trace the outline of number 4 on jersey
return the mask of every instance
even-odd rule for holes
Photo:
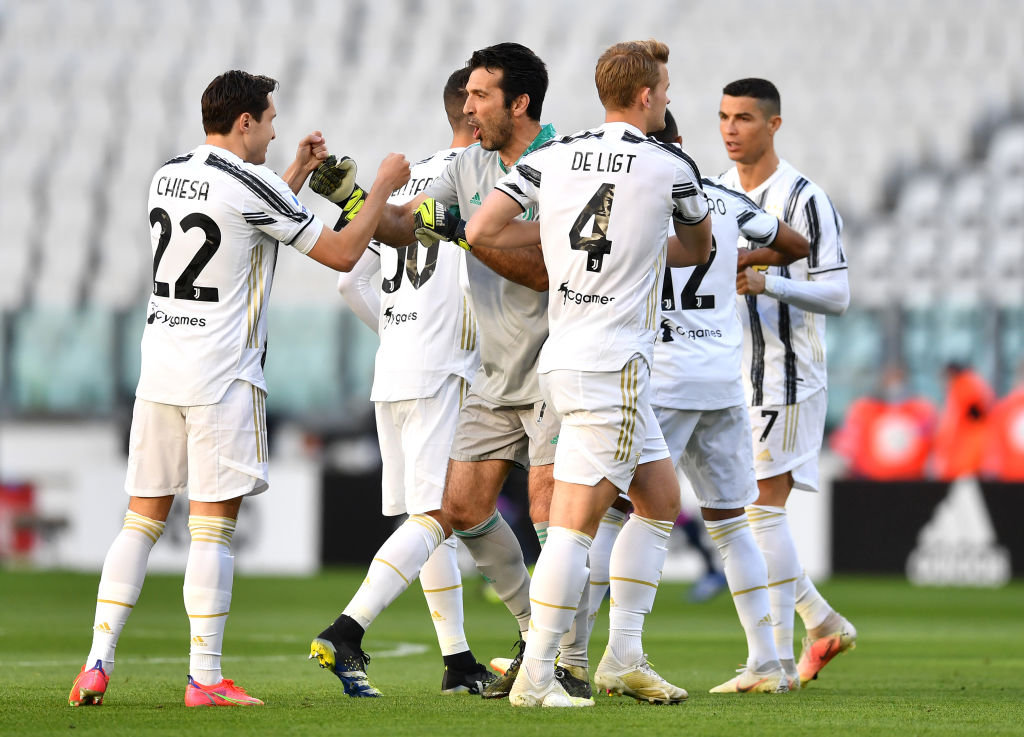
[[[607,238],[608,224],[614,197],[615,185],[610,183],[604,183],[590,199],[575,221],[570,231],[570,242],[572,250],[579,250],[587,252],[587,271],[598,272],[602,270],[604,256],[611,252],[612,241]],[[590,235],[582,235],[583,230],[591,220],[593,223]]]

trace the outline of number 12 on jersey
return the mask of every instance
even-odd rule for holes
[[[680,293],[678,310],[705,309],[714,309],[716,303],[714,294],[697,295],[697,291],[714,260],[717,252],[717,245],[713,236],[710,257],[706,263],[696,266]],[[668,311],[676,309],[676,303],[671,269],[665,271],[662,299],[662,310]]]
[[[615,192],[615,184],[605,182],[598,189],[585,206],[576,219],[569,233],[571,250],[585,251],[587,255],[587,271],[598,272],[602,270],[604,256],[611,252],[612,241],[607,238],[608,225]],[[582,235],[583,230],[590,221],[594,222],[589,235]]]

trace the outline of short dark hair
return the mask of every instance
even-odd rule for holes
[[[723,95],[735,97],[750,97],[756,99],[767,117],[781,114],[781,101],[779,91],[773,83],[767,80],[758,78],[745,78],[728,83],[722,90]]]
[[[475,51],[466,65],[471,71],[481,67],[491,70],[499,70],[503,72],[500,87],[504,94],[505,107],[510,108],[512,103],[519,95],[526,94],[530,98],[526,113],[529,118],[539,122],[542,111],[542,107],[548,84],[548,76],[545,64],[533,51],[523,45],[512,42],[505,42]]]
[[[675,120],[670,111],[666,109],[665,114],[665,127],[659,131],[651,132],[650,136],[663,143],[676,143],[679,136],[678,128]]]
[[[448,119],[453,128],[465,117],[463,110],[467,94],[465,88],[472,70],[467,66],[457,70],[450,75],[443,90],[443,100]]]
[[[204,131],[208,134],[229,134],[234,123],[242,113],[249,113],[259,122],[262,114],[269,106],[268,95],[278,87],[278,81],[262,75],[253,75],[241,70],[231,70],[220,75],[210,82],[202,96],[201,102]]]

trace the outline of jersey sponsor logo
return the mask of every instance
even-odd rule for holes
[[[663,319],[660,324],[660,328],[662,332],[661,338],[662,342],[673,342],[676,335],[691,340],[699,340],[713,338],[722,338],[724,333],[719,329],[704,328],[694,329],[688,329],[682,326],[671,323],[668,319]]]
[[[567,280],[559,286],[558,291],[562,296],[564,304],[571,302],[577,304],[598,304],[605,305],[612,302],[617,298],[596,294],[585,294],[572,289],[568,285]]]
[[[157,180],[156,191],[157,195],[175,198],[193,200],[208,200],[210,182],[202,180],[192,180],[183,178],[162,176]]]
[[[193,316],[175,315],[170,314],[151,304],[151,312],[147,319],[148,324],[158,324],[170,327],[182,326],[205,327],[207,323],[205,316],[198,318]]]
[[[395,313],[393,307],[389,307],[384,310],[385,326],[396,325],[408,322],[416,321],[418,318],[418,312],[402,313]]]

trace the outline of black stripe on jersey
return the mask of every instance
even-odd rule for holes
[[[717,190],[740,199],[752,207],[756,207],[763,210],[763,204],[759,205],[743,192],[735,190],[716,182],[709,178],[705,178],[701,180],[702,184],[705,188],[710,187]]]
[[[748,211],[744,211],[738,215],[736,219],[738,228],[739,226],[740,228],[756,216],[755,212]]]
[[[256,225],[268,225],[277,222],[275,218],[269,216],[264,213],[243,213],[243,217],[249,224]]]
[[[846,261],[845,254],[842,247],[841,234],[841,225],[838,213],[830,199],[826,194],[826,199],[832,212],[836,230],[837,254],[838,262],[845,264]]]
[[[540,187],[541,183],[541,172],[525,164],[518,164],[516,168],[521,176],[529,182],[535,187]],[[522,194],[521,190],[519,193]]]
[[[183,155],[169,159],[164,164],[164,166],[182,163],[189,161],[192,157],[194,153],[189,153],[184,155]]]
[[[833,267],[824,269],[816,270],[810,273],[817,275],[839,270],[848,270],[848,266],[844,263]]]
[[[756,204],[759,208],[763,209],[766,201],[768,190],[764,190],[759,196]]]
[[[236,165],[211,153],[205,163],[209,166],[223,171],[237,180],[245,186],[258,197],[263,200],[279,213],[296,222],[301,222],[308,217],[301,210],[297,210],[276,191],[261,178]]]
[[[313,221],[313,217],[310,217],[295,234],[292,238],[285,243],[285,245],[290,245],[295,242],[304,231]]]
[[[765,342],[760,318],[757,308],[757,296],[747,294],[745,298],[749,319],[752,344],[750,374],[752,389],[751,406],[759,406],[763,404],[764,375],[765,361]]]
[[[796,368],[796,355],[792,345],[790,305],[780,302],[778,304],[779,312],[778,325],[780,338],[784,351],[784,405],[796,404],[797,373]],[[779,274],[784,278],[790,278],[789,267],[782,267]]]
[[[814,196],[810,196],[804,208],[804,214],[806,219],[808,230],[808,240],[810,245],[810,249],[808,259],[808,264],[810,268],[814,268],[818,266],[819,262],[819,251],[821,236],[821,228]]]
[[[588,139],[603,139],[604,130],[592,131],[589,130],[575,135],[570,135],[553,138],[538,146],[534,151],[540,151],[555,145],[564,144],[571,144],[577,141]]]
[[[667,143],[662,142],[650,137],[640,137],[628,130],[623,133],[622,140],[631,143],[646,143],[656,147],[661,150],[665,151],[684,161],[691,167],[693,175],[697,182],[702,182],[702,178],[696,163],[692,158],[683,151],[681,147],[675,144]]]
[[[681,198],[696,196],[698,192],[697,188],[693,185],[684,184],[682,185],[674,186],[672,190],[672,198],[675,199],[683,199]]]
[[[505,182],[502,186],[506,189],[520,196],[525,197],[525,193],[515,183],[509,182]]]
[[[787,224],[792,222],[796,209],[799,196],[808,183],[807,179],[799,176],[792,186],[783,211],[784,215],[783,219]]]

